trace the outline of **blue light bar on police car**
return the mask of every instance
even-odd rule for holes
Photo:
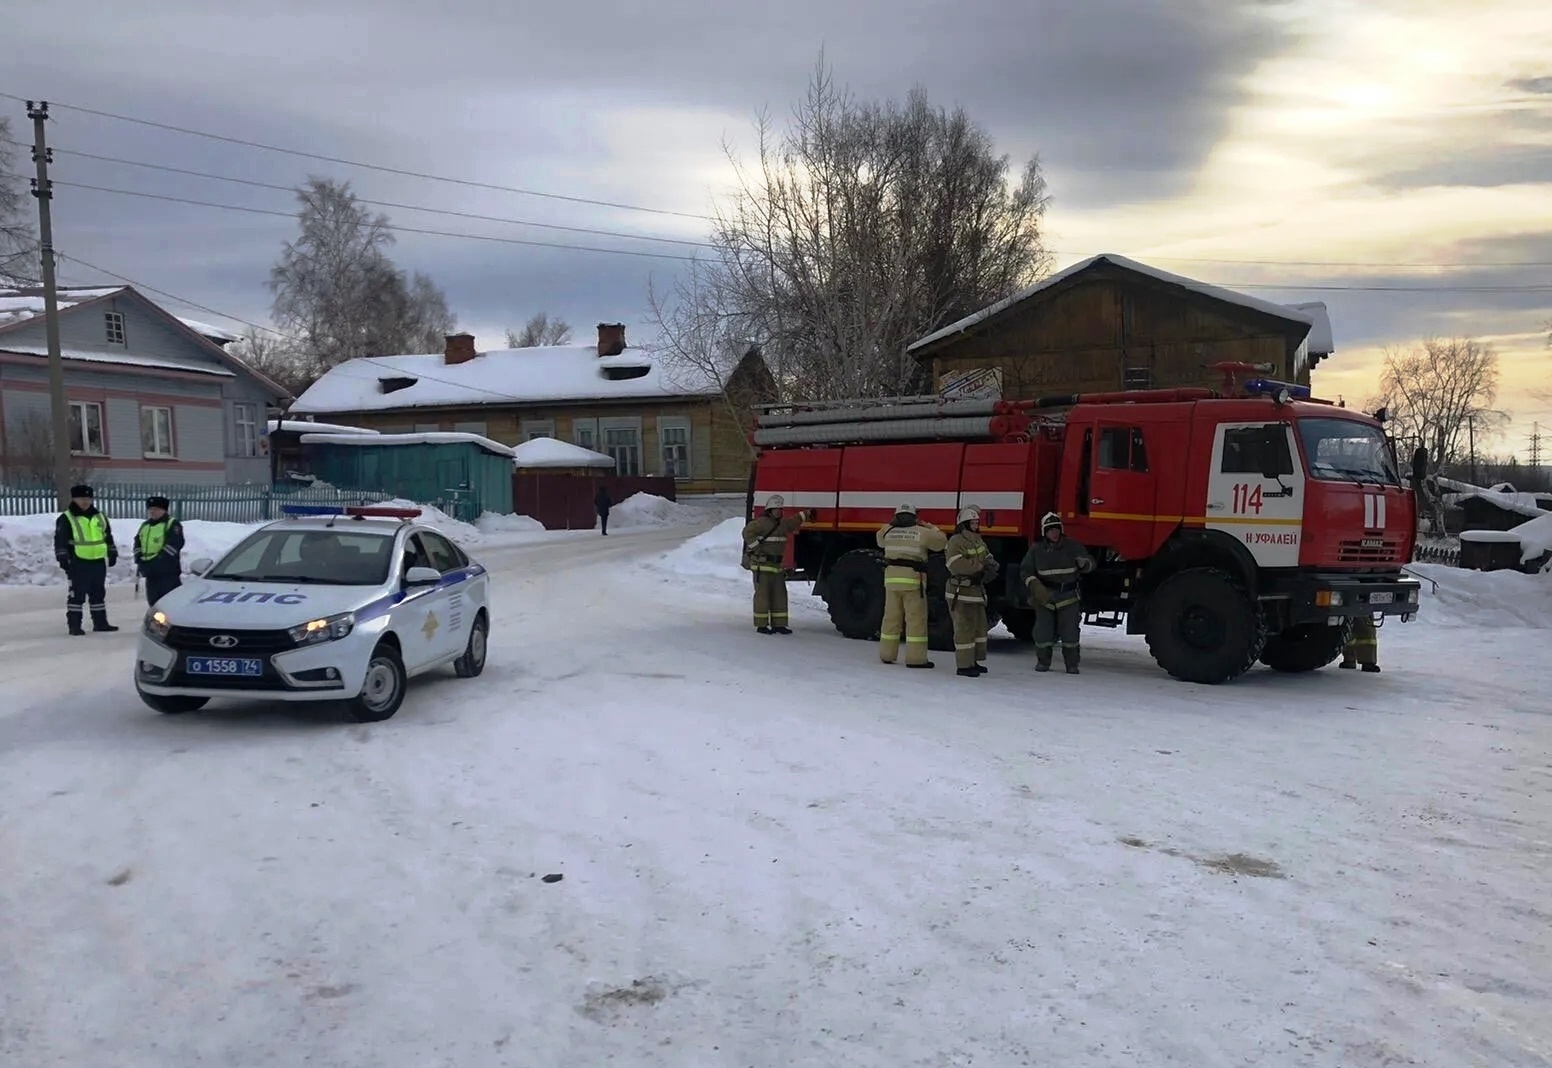
[[[422,514],[422,510],[418,508],[401,508],[366,506],[348,506],[343,509],[344,514],[356,518],[377,517],[406,519],[417,518]]]
[[[1275,397],[1286,389],[1289,399],[1308,399],[1311,395],[1310,387],[1263,378],[1246,381],[1242,387],[1246,394],[1271,396]]]
[[[320,505],[288,504],[281,507],[282,513],[289,516],[336,516],[345,514],[345,509],[339,506],[331,505]]]

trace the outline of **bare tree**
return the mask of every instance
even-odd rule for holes
[[[569,343],[572,327],[561,318],[551,319],[547,313],[541,311],[527,320],[520,333],[507,330],[507,343],[509,348],[517,348],[562,345]]]
[[[38,412],[28,412],[19,419],[7,423],[3,457],[5,481],[19,484],[53,486],[55,479],[52,423],[50,418]],[[73,482],[91,482],[95,470],[88,456],[72,455],[70,477]]]
[[[21,171],[22,155],[12,137],[10,118],[0,117],[0,283],[15,285],[34,285],[39,283],[39,244],[34,227],[26,178]]]
[[[312,370],[312,363],[294,340],[270,331],[262,331],[249,327],[240,339],[229,346],[226,352],[282,386],[294,396],[298,396],[318,377]]]
[[[285,245],[279,262],[272,268],[268,284],[274,295],[273,312],[278,326],[299,339],[302,352],[297,355],[309,374],[317,375],[345,360],[362,356],[438,351],[456,323],[443,294],[427,276],[417,273],[410,279],[390,261],[386,251],[394,242],[386,215],[369,213],[346,184],[312,176],[298,191],[300,236]]]
[[[1016,182],[1009,183],[1007,157],[995,155],[990,137],[961,110],[932,108],[923,89],[912,89],[904,106],[857,102],[835,86],[821,55],[804,101],[795,109],[789,130],[778,138],[764,113],[757,121],[758,165],[748,170],[725,145],[739,181],[731,204],[717,213],[711,237],[713,257],[700,268],[694,287],[714,297],[723,332],[759,344],[783,393],[816,398],[900,393],[924,388],[929,372],[905,352],[911,340],[995,301],[1041,276],[1051,265],[1040,230],[1048,198],[1038,159],[1028,160]],[[696,342],[669,342],[673,348],[694,348]]]
[[[1382,369],[1379,396],[1369,404],[1371,408],[1385,406],[1392,424],[1392,434],[1400,440],[1424,444],[1432,463],[1442,467],[1460,462],[1468,453],[1472,437],[1487,434],[1508,424],[1508,413],[1494,408],[1500,377],[1496,350],[1471,339],[1456,338],[1447,340],[1429,339],[1410,351],[1386,350]]]

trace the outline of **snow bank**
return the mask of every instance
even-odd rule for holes
[[[1552,628],[1552,582],[1541,576],[1506,570],[1486,572],[1457,568],[1441,564],[1413,563],[1407,569],[1423,579],[1423,602],[1418,619],[1443,626],[1464,626],[1494,628]]]
[[[610,525],[618,529],[668,527],[694,521],[699,518],[698,510],[656,495],[639,492],[614,505],[610,512]]]
[[[740,517],[732,517],[720,523],[647,564],[648,569],[686,577],[716,579],[748,584],[750,575],[739,566],[741,555],[741,533],[746,521]]]
[[[1547,553],[1552,551],[1552,514],[1546,514],[1517,526],[1509,532],[1518,538],[1522,549],[1522,563],[1528,563]]]
[[[55,561],[53,545],[55,514],[16,517],[0,516],[0,585],[64,585],[67,580]],[[186,544],[183,556],[185,567],[199,557],[217,558],[228,551],[259,525],[195,520],[183,522]],[[115,520],[114,525],[115,538],[120,550],[119,565],[110,572],[109,583],[132,583],[136,577],[132,557],[132,544],[138,521]]]
[[[503,514],[485,512],[477,521],[475,525],[481,537],[485,539],[501,538],[546,533],[543,524],[529,515]]]

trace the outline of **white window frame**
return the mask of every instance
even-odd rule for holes
[[[571,440],[573,444],[595,451],[600,451],[599,419],[595,418],[574,418],[572,422]],[[581,440],[584,431],[589,436],[587,441]]]
[[[520,420],[519,431],[522,443],[542,437],[555,438],[555,424],[553,420]]]
[[[693,477],[693,432],[690,419],[680,416],[660,417],[657,421],[657,429],[660,470],[663,475],[672,477],[679,481],[687,481]],[[671,468],[668,457],[667,433],[672,431],[682,431],[684,436],[683,442],[673,447],[683,449],[682,472]]]
[[[615,458],[617,475],[630,477],[645,474],[641,421],[640,417],[599,419],[600,442],[596,450]],[[609,442],[610,432],[628,432],[634,435],[634,443],[627,446],[611,446]],[[626,456],[620,454],[634,449],[634,463],[627,462]]]
[[[73,440],[71,442],[71,455],[100,456],[107,457],[105,407],[101,402],[91,401],[69,401],[69,409],[71,420],[71,427],[66,429],[73,439],[75,426],[80,428],[82,437],[82,447],[77,449]],[[88,409],[95,409],[97,414],[97,429],[98,441],[95,450],[89,438]]]
[[[240,457],[254,457],[258,455],[258,429],[256,405],[249,403],[234,403],[233,408],[235,454]]]
[[[105,329],[107,344],[127,346],[127,336],[125,320],[122,311],[105,311]]]
[[[140,432],[143,457],[149,459],[176,459],[174,422],[174,411],[172,405],[156,404],[142,404],[139,409],[140,415]],[[165,413],[165,448],[161,439],[160,429],[157,425],[157,416]],[[149,412],[151,418],[149,440],[147,434],[147,416]]]

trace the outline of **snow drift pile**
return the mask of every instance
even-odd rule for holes
[[[742,517],[732,517],[720,523],[647,564],[647,569],[677,576],[727,581],[748,584],[748,574],[739,565],[741,554],[741,534],[746,522]]]
[[[620,529],[643,528],[665,528],[690,522],[698,517],[698,512],[686,506],[649,493],[639,492],[613,506],[610,512],[610,526]]]

